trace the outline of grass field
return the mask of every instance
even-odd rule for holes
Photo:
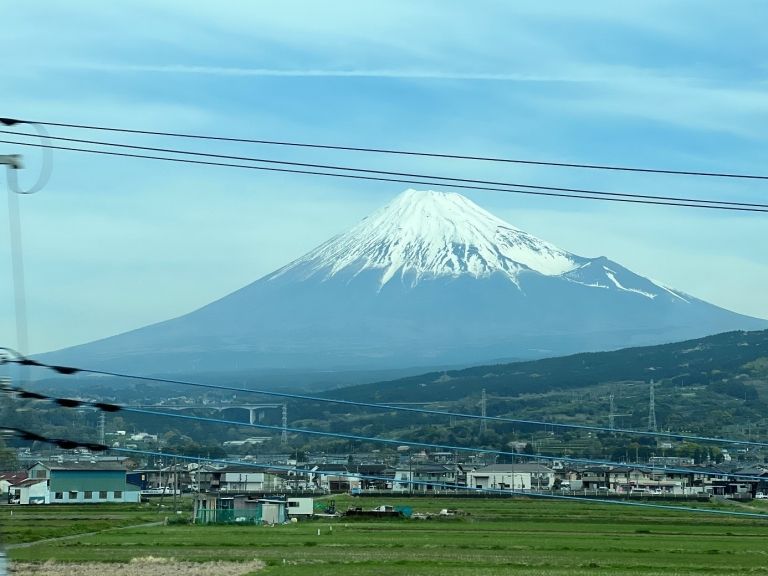
[[[322,576],[407,574],[412,575],[485,575],[522,574],[544,576],[630,574],[635,575],[768,574],[768,520],[658,510],[589,503],[514,499],[497,500],[399,499],[355,500],[342,496],[335,501],[341,510],[352,504],[368,507],[381,504],[408,505],[418,512],[436,512],[443,508],[458,508],[469,514],[459,518],[422,520],[315,520],[275,527],[233,526],[151,525],[165,516],[149,507],[91,506],[14,507],[12,518],[7,507],[0,508],[5,543],[38,542],[28,546],[11,548],[8,553],[21,574],[83,574],[87,566],[107,574],[164,574],[162,559],[176,559],[166,565],[173,574],[273,574]],[[733,510],[768,512],[756,503]],[[133,567],[133,571],[117,572],[118,566],[104,567],[107,562]],[[74,536],[65,540],[43,541],[61,536]],[[256,560],[266,564],[262,570]]]

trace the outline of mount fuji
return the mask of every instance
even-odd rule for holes
[[[756,330],[768,327],[768,321],[736,314],[636,274],[606,257],[586,258],[572,254],[506,223],[459,194],[408,190],[358,224],[282,268],[220,299],[186,315],[119,335],[44,355],[47,361],[145,373],[264,369],[271,368],[318,369],[393,368],[467,364],[605,350],[683,340],[731,330]]]

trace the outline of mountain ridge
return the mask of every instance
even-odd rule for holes
[[[183,316],[98,341],[47,354],[44,358],[59,363],[83,363],[93,367],[148,372],[239,370],[254,368],[390,368],[424,365],[473,365],[492,359],[551,356],[589,350],[602,350],[674,341],[737,329],[768,328],[768,321],[741,316],[649,280],[604,257],[583,258],[517,229],[458,194],[408,190],[347,232],[332,239],[280,269],[224,297]]]
[[[347,400],[383,402],[419,402],[439,399],[443,401],[456,400],[478,392],[484,387],[489,394],[514,394],[541,393],[556,390],[571,390],[614,381],[678,381],[690,387],[740,379],[739,374],[745,370],[745,366],[754,363],[756,376],[768,382],[768,330],[756,331],[734,331],[678,342],[597,352],[582,352],[565,356],[507,363],[487,364],[456,370],[438,371],[386,381],[349,386],[325,392],[325,396]]]

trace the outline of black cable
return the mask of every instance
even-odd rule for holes
[[[146,159],[191,164],[249,169],[263,171],[333,177],[359,180],[400,183],[452,188],[502,192],[527,195],[592,200],[652,205],[685,207],[747,212],[768,212],[768,209],[718,205],[700,204],[607,197],[549,192],[540,192],[525,190],[479,186],[453,184],[442,182],[437,182],[334,173],[306,170],[300,170],[207,161],[178,158],[174,158],[135,154],[49,145],[53,149],[119,157]],[[11,144],[34,147],[44,147],[41,145],[0,139],[0,143]]]
[[[175,137],[193,139],[257,144],[361,152],[451,159],[509,163],[569,168],[603,170],[673,175],[728,178],[763,180],[768,180],[768,176],[764,175],[675,170],[607,165],[556,162],[454,154],[399,150],[394,149],[331,145],[282,141],[226,137],[169,132],[129,129],[79,124],[34,121],[35,123],[50,126],[147,135]],[[18,120],[0,118],[0,122],[18,123]]]
[[[475,420],[510,423],[555,428],[599,432],[621,433],[671,439],[680,441],[687,440],[765,447],[767,443],[753,441],[701,436],[679,433],[646,431],[590,425],[570,424],[464,413],[443,411],[432,409],[408,407],[395,404],[382,404],[313,396],[284,392],[211,384],[175,379],[148,376],[132,375],[108,371],[45,364],[25,357],[11,348],[0,347],[0,365],[9,363],[46,368],[64,375],[80,373],[129,379],[141,381],[172,384],[209,389],[213,389],[306,401],[411,413],[445,417],[454,417]]]
[[[83,442],[67,439],[46,437],[29,431],[13,427],[1,426],[0,430],[11,433],[24,440],[31,441],[37,441],[55,445],[63,449],[71,449],[84,448],[91,451],[105,451],[109,449],[107,445],[89,442]]]
[[[586,458],[576,458],[565,456],[535,455],[516,452],[474,447],[440,444],[394,438],[371,437],[354,434],[252,423],[190,415],[172,413],[128,406],[54,397],[32,392],[14,386],[6,385],[0,388],[4,392],[14,394],[23,399],[49,401],[61,407],[70,408],[89,406],[105,412],[123,412],[180,419],[190,421],[247,427],[281,432],[285,431],[298,434],[321,436],[392,445],[406,445],[419,448],[445,450],[453,452],[460,451],[513,457],[533,460],[560,461],[577,464],[607,466],[630,466],[624,463]],[[760,476],[737,473],[727,473],[716,470],[707,470],[697,469],[697,473],[717,474],[739,479],[766,480]],[[656,465],[635,463],[631,467],[648,470],[656,470],[660,468]],[[691,469],[663,466],[664,471],[673,472],[690,473]],[[188,406],[192,409],[205,407]]]
[[[468,492],[502,495],[506,496],[517,495],[547,499],[569,500],[583,502],[598,502],[602,504],[620,505],[676,511],[730,515],[737,516],[766,518],[768,515],[758,513],[726,510],[663,505],[622,500],[588,499],[576,496],[541,492],[532,493],[524,490],[485,488],[479,488],[446,483],[436,483],[432,480],[394,479],[388,476],[367,475],[349,471],[327,471],[270,464],[260,464],[240,460],[214,459],[206,457],[205,461],[231,465],[247,466],[259,469],[268,469],[281,470],[289,473],[321,476],[326,475],[390,482],[394,480],[403,485],[427,485],[448,490],[461,490]],[[172,458],[200,462],[201,455],[194,456],[126,448],[112,448],[101,444],[49,438],[22,429],[2,427],[0,431],[6,431],[14,434],[25,440],[44,442],[54,444],[63,449],[85,448],[91,451],[110,451],[128,454]]]
[[[587,498],[580,496],[550,493],[511,488],[482,488],[435,481],[431,479],[425,480],[401,479],[385,476],[362,474],[358,471],[340,470],[327,471],[274,464],[261,464],[240,460],[210,458],[199,455],[193,456],[154,451],[124,448],[111,448],[110,451],[128,454],[186,460],[198,463],[202,457],[206,462],[222,464],[226,466],[245,466],[266,470],[278,470],[294,474],[303,474],[309,476],[322,476],[327,475],[417,486],[430,486],[435,489],[481,494],[493,494],[505,496],[523,496],[529,498],[534,498],[594,503],[670,511],[677,511],[768,519],[767,513],[737,511],[726,509],[689,507],[676,505],[664,505],[618,499]]]
[[[722,205],[768,208],[768,204],[747,203],[693,198],[598,191],[589,189],[571,188],[514,183],[442,176],[436,175],[378,170],[335,165],[318,164],[260,158],[256,157],[226,155],[168,148],[150,147],[103,141],[53,136],[49,139],[77,143],[128,149],[222,159],[334,170],[371,174],[417,178],[475,184],[485,184],[497,186],[566,192],[613,197],[622,197]],[[10,134],[16,136],[35,137],[35,134],[0,129],[0,133]]]

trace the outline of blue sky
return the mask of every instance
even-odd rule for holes
[[[5,59],[0,87],[0,115],[54,121],[346,145],[375,146],[536,159],[766,174],[768,123],[767,5],[757,1],[613,2],[406,2],[77,2],[25,2],[0,38]],[[407,186],[93,157],[60,151],[49,186],[37,195],[21,198],[28,290],[30,349],[36,352],[79,343],[182,314],[251,282],[346,229]],[[642,274],[735,311],[768,318],[767,215],[536,198],[490,192],[466,192],[474,201],[523,229],[583,256],[605,255]],[[53,130],[58,135],[286,159],[519,182],[768,203],[768,184],[541,168],[191,142]],[[15,341],[8,241],[0,244],[6,280],[0,284],[0,332],[8,343]],[[36,152],[0,143],[0,153],[25,152],[30,168],[21,178],[32,179],[38,160]]]

